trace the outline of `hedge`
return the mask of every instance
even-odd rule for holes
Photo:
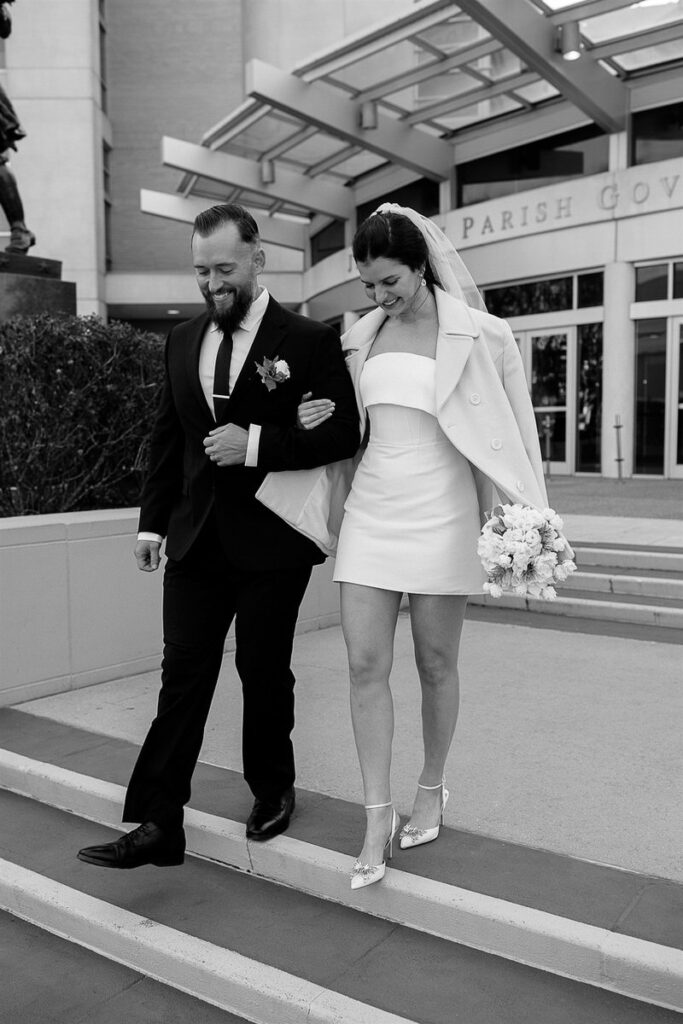
[[[145,462],[146,445],[163,375],[163,342],[157,335],[141,332],[122,322],[105,323],[99,317],[40,314],[13,318],[0,325],[0,516],[9,516],[126,507],[137,504]]]

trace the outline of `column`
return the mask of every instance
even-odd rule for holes
[[[602,437],[601,442],[602,476],[609,477],[618,477],[617,448],[615,418],[619,417],[622,424],[621,434],[622,476],[631,477],[633,470],[634,423],[635,409],[635,339],[634,324],[630,317],[630,305],[634,297],[634,268],[630,263],[616,262],[604,266],[603,379]]]

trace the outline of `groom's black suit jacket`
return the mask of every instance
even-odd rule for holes
[[[253,496],[268,471],[306,469],[347,458],[355,454],[359,444],[357,406],[338,337],[332,328],[288,311],[270,297],[266,312],[218,426],[231,422],[248,429],[251,423],[262,425],[257,467],[218,467],[206,456],[203,440],[216,425],[203,393],[198,372],[201,342],[210,321],[207,313],[171,329],[166,344],[166,375],[150,445],[149,469],[142,496],[139,529],[166,536],[166,556],[179,561],[190,548],[214,506],[221,543],[230,561],[240,569],[276,569],[323,562],[324,554],[313,544],[264,506]],[[314,430],[306,431],[296,427],[296,408],[307,390],[316,398],[331,398],[336,404],[334,415]],[[266,357],[286,360],[291,377],[269,392],[256,370]]]

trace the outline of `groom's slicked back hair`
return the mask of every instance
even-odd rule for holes
[[[236,225],[242,241],[246,243],[259,243],[259,232],[257,223],[248,210],[236,203],[229,204],[218,204],[200,213],[195,219],[193,229],[193,235],[198,234],[203,237],[207,237],[226,225],[231,223]]]

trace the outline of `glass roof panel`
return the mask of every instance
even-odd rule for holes
[[[465,15],[459,14],[445,20],[440,24],[416,34],[416,38],[421,39],[430,45],[436,47],[446,54],[451,55],[460,50],[490,38],[490,34],[482,27]]]
[[[653,47],[649,47],[613,56],[612,61],[625,71],[629,72],[660,64],[683,59],[683,39],[679,39]]]
[[[536,104],[559,95],[559,91],[549,83],[543,80],[539,81],[523,87],[514,90],[514,94],[532,104]]]
[[[270,209],[273,205],[275,201],[275,197],[251,191],[245,189],[240,192],[239,202],[245,206],[260,209]],[[309,212],[305,205],[305,195],[304,200],[301,206],[286,202],[284,202],[278,207],[279,211],[297,214],[301,214],[302,211]]]
[[[282,155],[285,160],[299,163],[305,166],[309,166],[327,158],[346,146],[340,139],[336,139],[331,136],[321,133],[317,133]]]
[[[230,139],[225,148],[230,152],[251,159],[258,159],[268,149],[293,135],[302,127],[300,123],[280,115],[271,114],[265,116]]]
[[[415,85],[387,95],[387,99],[400,106],[407,111],[413,112],[428,104],[455,97],[474,89],[480,84],[478,80],[457,69],[445,74],[436,75]]]
[[[496,81],[520,73],[525,67],[520,58],[508,50],[500,49],[469,64],[474,69],[492,81]]]
[[[646,0],[637,3],[632,3],[629,7],[604,14],[580,22],[581,31],[588,41],[596,45],[610,40],[617,39],[623,36],[658,28],[677,22],[683,21],[683,0],[660,0],[655,4]]]
[[[425,53],[411,42],[406,40],[389,47],[337,70],[326,79],[333,84],[337,81],[360,92],[388,78],[417,68],[425,59]]]
[[[451,115],[443,115],[433,120],[446,131],[453,131],[462,129],[475,123],[490,119],[521,108],[522,104],[505,95],[501,95],[484,100],[456,112]]]
[[[545,6],[554,11],[557,10],[557,11],[576,6],[580,3],[584,2],[584,0],[543,0]]]
[[[234,186],[220,183],[208,178],[198,177],[195,182],[192,189],[192,194],[201,196],[219,202],[226,202],[234,191]]]
[[[338,164],[330,169],[331,173],[342,175],[346,178],[355,178],[387,163],[386,159],[376,154],[367,152],[357,154]]]

